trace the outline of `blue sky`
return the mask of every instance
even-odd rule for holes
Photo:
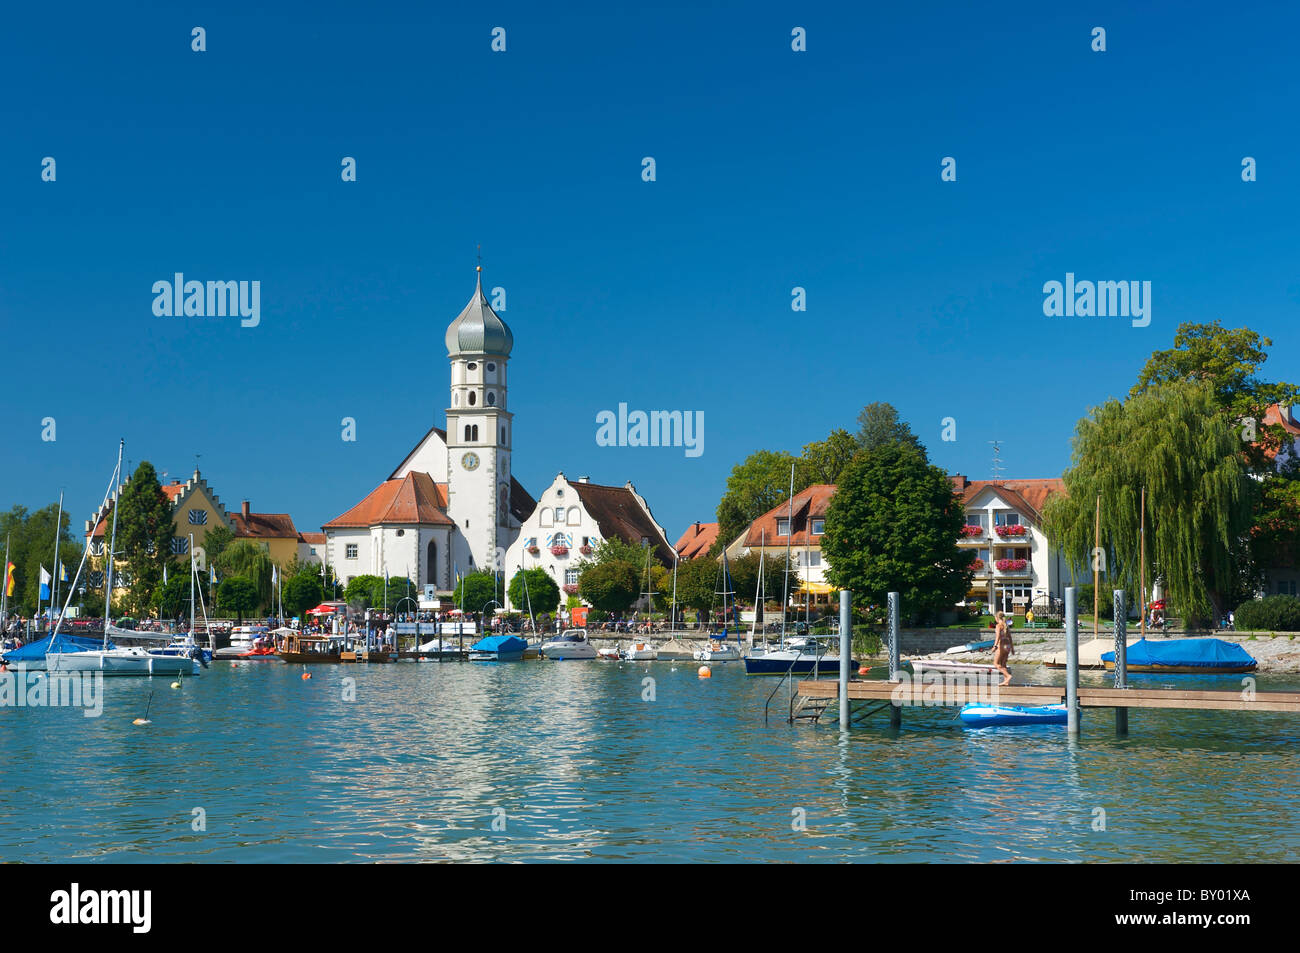
[[[482,243],[486,284],[507,289],[516,475],[535,494],[560,470],[610,484],[633,480],[673,539],[694,519],[710,519],[731,467],[756,448],[799,450],[878,400],[894,403],[945,469],[990,477],[991,439],[1001,440],[1006,477],[1056,476],[1067,464],[1074,423],[1092,405],[1126,392],[1150,351],[1169,346],[1179,322],[1220,320],[1273,338],[1270,378],[1300,378],[1297,95],[1295,10],[1183,4],[998,5],[930,4],[907,10],[819,4],[595,5],[272,4],[155,4],[14,7],[0,32],[3,132],[0,142],[0,348],[5,358],[0,505],[44,506],[64,489],[78,527],[102,492],[120,436],[130,458],[183,478],[199,464],[227,506],[290,513],[300,529],[317,529],[377,484],[447,408],[449,379],[442,334],[472,293],[476,245]],[[156,318],[151,285],[180,270],[189,278],[261,281],[261,325],[243,329],[236,318]],[[705,450],[597,447],[595,414],[622,401],[632,408],[704,411]],[[1069,272],[1083,279],[1152,281],[1152,320],[1044,317],[1042,285]],[[341,157],[357,158],[358,181],[340,181]],[[957,158],[957,182],[940,182],[942,157]],[[1257,158],[1258,182],[1241,182],[1242,157]],[[207,29],[207,52],[191,52],[191,27]],[[807,312],[791,312],[792,287],[807,288]],[[807,53],[790,50],[793,27],[807,28]],[[941,419],[957,419],[957,441],[940,442]],[[357,442],[340,440],[342,417],[357,419]],[[1091,51],[1092,27],[1107,29],[1107,52]],[[56,158],[57,181],[41,182],[42,157]],[[641,181],[642,157],[656,158],[657,182]],[[42,418],[56,418],[57,441],[41,441]],[[495,26],[506,28],[506,52],[489,49]]]

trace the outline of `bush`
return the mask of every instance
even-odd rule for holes
[[[1242,603],[1235,611],[1234,628],[1241,630],[1258,630],[1294,632],[1300,630],[1300,598],[1288,595],[1274,595]]]

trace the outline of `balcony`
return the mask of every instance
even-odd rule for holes
[[[993,563],[999,575],[1015,575],[1019,576],[1032,575],[1032,566],[1029,560],[1016,558],[1010,559],[998,559]]]
[[[1003,525],[995,527],[995,532],[1000,539],[1017,539],[1027,537],[1028,533],[1027,527],[1020,524],[1014,525]]]
[[[959,538],[960,541],[979,540],[983,539],[986,535],[986,531],[983,526],[975,525],[967,525],[962,528]]]

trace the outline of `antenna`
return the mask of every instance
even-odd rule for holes
[[[1000,441],[996,440],[987,441],[993,446],[993,458],[992,467],[993,479],[995,482],[1000,480],[1004,467],[1001,460],[1000,453]]]

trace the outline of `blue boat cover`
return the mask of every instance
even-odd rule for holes
[[[520,652],[527,648],[526,641],[515,636],[505,635],[498,635],[485,637],[470,647],[473,652],[488,652],[505,653]]]
[[[1232,667],[1249,666],[1257,661],[1238,644],[1210,638],[1151,641],[1143,639],[1128,647],[1126,656],[1128,665],[1140,665],[1194,667]],[[1100,655],[1104,662],[1115,662],[1115,653],[1111,651]]]
[[[28,643],[20,648],[3,653],[4,660],[11,664],[23,663],[43,660],[54,644],[56,651],[68,653],[101,649],[103,645],[102,639],[58,633],[57,638],[53,635]],[[111,641],[108,648],[116,648]]]

